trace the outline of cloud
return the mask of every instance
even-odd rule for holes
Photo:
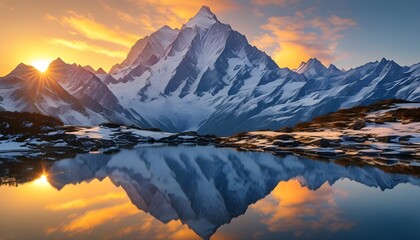
[[[232,10],[238,8],[240,5],[233,0],[209,0],[197,1],[193,0],[187,1],[159,0],[145,0],[141,1],[131,0],[125,0],[128,2],[136,4],[139,10],[143,10],[139,15],[139,19],[146,19],[151,23],[149,24],[153,26],[157,29],[164,25],[170,26],[174,28],[178,28],[187,20],[197,13],[201,6],[206,5],[210,7],[214,12],[220,12]]]
[[[133,24],[141,27],[143,30],[151,32],[151,31],[155,31],[157,30],[156,26],[154,26],[152,17],[148,15],[142,14],[141,13],[139,17],[134,16],[131,14],[123,10],[115,8],[110,5],[103,3],[103,8],[108,12],[115,15],[116,16],[121,20],[127,23]],[[139,15],[138,11],[136,15]]]
[[[43,19],[57,21],[63,25],[70,28],[85,37],[94,40],[98,40],[112,43],[126,47],[131,47],[135,43],[138,38],[137,35],[125,32],[119,29],[112,28],[97,22],[94,19],[91,15],[87,16],[83,16],[71,11],[67,11],[67,15],[59,17],[56,17],[49,14],[45,15]]]
[[[258,17],[265,17],[265,15],[260,9],[256,8],[254,8],[253,10],[252,8],[252,13],[256,15]]]
[[[44,14],[44,20],[51,21],[58,21],[59,23],[59,19],[56,17],[50,14],[46,14],[45,16]]]
[[[127,55],[125,51],[119,51],[109,50],[109,49],[94,45],[81,41],[77,41],[61,39],[52,39],[49,41],[53,44],[63,46],[77,50],[82,51],[91,52],[115,58],[123,58]]]
[[[253,44],[271,54],[273,58],[280,66],[285,67],[285,66],[293,68],[297,67],[301,61],[309,59],[311,57],[316,57],[325,63],[329,63],[339,57],[343,53],[337,53],[338,42],[343,36],[344,31],[356,25],[356,22],[348,18],[344,18],[334,15],[327,17],[323,17],[313,16],[312,11],[303,12],[299,11],[291,16],[280,16],[268,18],[267,23],[261,26],[264,32],[262,35],[254,40]]]

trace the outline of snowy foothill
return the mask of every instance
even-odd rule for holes
[[[318,117],[309,122],[297,124],[295,128],[289,128],[287,132],[277,131],[256,131],[239,134],[224,138],[221,142],[223,146],[234,147],[244,150],[271,152],[278,154],[290,153],[319,158],[352,159],[358,162],[366,162],[370,164],[389,165],[402,164],[412,166],[418,166],[420,161],[420,124],[419,119],[420,103],[395,103],[401,101],[394,100],[380,102],[367,106],[341,110],[337,112]]]

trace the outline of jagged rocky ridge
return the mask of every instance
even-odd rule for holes
[[[100,71],[92,72],[93,68],[66,64],[58,59],[50,65],[49,84],[37,88],[31,87],[26,83],[37,84],[39,77],[29,77],[27,73],[35,71],[28,66],[20,65],[10,74],[0,79],[0,110],[37,112],[50,115],[58,118],[67,124],[86,125],[95,125],[102,122],[112,122],[149,128],[154,127],[169,132],[180,132],[190,130],[224,136],[239,132],[261,129],[276,129],[286,126],[294,126],[297,122],[307,121],[317,116],[343,108],[368,104],[385,99],[396,98],[420,102],[420,63],[409,67],[403,67],[391,60],[384,59],[345,71],[339,70],[333,64],[327,68],[316,59],[311,59],[294,71],[284,68],[279,68],[273,60],[263,52],[250,45],[245,36],[234,30],[228,25],[220,22],[208,7],[202,7],[199,12],[179,29],[172,29],[166,26],[152,34],[141,39],[133,46],[126,59],[120,64],[115,65],[107,75]],[[30,91],[37,96],[28,96]]]

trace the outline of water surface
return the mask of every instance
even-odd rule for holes
[[[198,239],[202,238],[221,239],[415,239],[420,237],[420,179],[409,175],[389,173],[374,167],[345,166],[332,162],[310,160],[294,156],[280,157],[264,153],[239,152],[232,149],[194,146],[169,146],[149,145],[130,150],[123,150],[113,155],[99,154],[87,154],[46,164],[38,179],[14,187],[6,185],[0,186],[0,239]]]

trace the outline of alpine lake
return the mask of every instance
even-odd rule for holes
[[[87,153],[53,161],[22,161],[3,155],[0,164],[1,181],[0,192],[0,239],[383,239],[420,239],[420,177],[416,174],[388,171],[386,167],[379,167],[366,165],[360,166],[325,160],[314,160],[294,155],[277,156],[269,153],[240,151],[230,148],[218,148],[212,145],[204,146],[155,144],[142,144],[130,149],[123,149],[115,153]]]

